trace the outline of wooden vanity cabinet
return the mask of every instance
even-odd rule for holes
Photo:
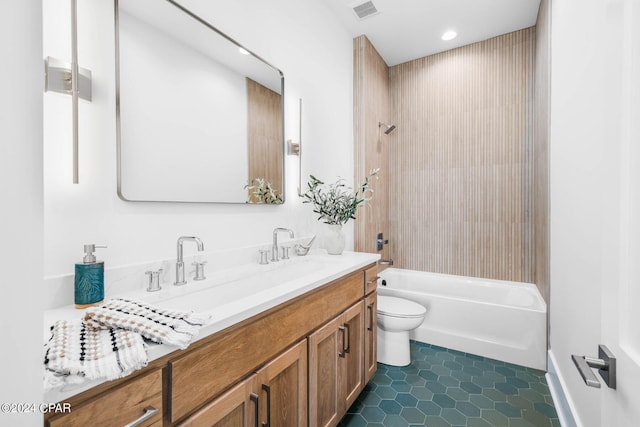
[[[370,320],[372,315],[375,322],[375,283],[366,277],[375,277],[375,264],[355,271],[194,343],[189,349],[176,351],[151,362],[147,367],[123,379],[105,383],[70,398],[73,411],[67,414],[45,414],[45,424],[52,427],[125,425],[148,414],[140,426],[148,427],[197,426],[238,427],[257,425],[267,427],[335,426],[363,388],[368,374],[375,371],[375,325]]]
[[[360,301],[309,336],[309,427],[317,427],[334,426],[338,423],[364,387],[363,375],[364,347],[364,302]]]

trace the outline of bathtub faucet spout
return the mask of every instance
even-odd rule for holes
[[[394,261],[392,259],[384,260],[383,261],[382,259],[378,261],[379,265],[385,265],[392,266],[394,265]]]

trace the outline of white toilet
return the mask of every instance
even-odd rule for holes
[[[386,365],[399,366],[405,366],[410,364],[410,353],[409,332],[422,324],[426,314],[426,308],[415,302],[406,299],[395,297],[378,295],[377,300],[378,305],[377,312],[378,327],[377,330],[377,361]]]

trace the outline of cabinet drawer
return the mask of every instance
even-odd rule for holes
[[[142,417],[145,413],[145,408],[151,407],[158,410],[155,414],[147,419],[141,426],[160,426],[163,414],[162,397],[162,370],[158,369],[122,385],[113,390],[110,390],[98,395],[93,399],[77,407],[73,407],[70,413],[50,419],[48,423],[50,427],[71,427],[102,426],[109,427],[128,424]]]
[[[378,277],[377,274],[378,272],[377,265],[375,265],[365,270],[364,295],[367,295],[377,289],[377,281]]]

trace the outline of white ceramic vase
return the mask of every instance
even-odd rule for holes
[[[325,247],[328,253],[332,255],[339,255],[343,252],[345,245],[345,237],[344,233],[342,229],[342,225],[336,224],[327,224],[327,231],[325,237]]]

